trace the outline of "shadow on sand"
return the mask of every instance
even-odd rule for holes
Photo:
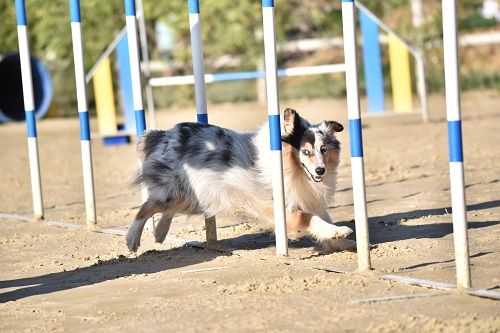
[[[17,300],[36,295],[42,295],[100,283],[106,281],[138,274],[150,274],[193,265],[210,261],[220,256],[228,256],[231,255],[207,249],[202,249],[186,246],[165,250],[153,250],[145,252],[134,258],[128,258],[124,256],[108,260],[100,261],[90,266],[67,271],[47,274],[41,276],[4,281],[0,281],[0,289],[13,288],[17,289],[0,293],[0,303]],[[450,211],[450,208],[418,210],[369,218],[371,243],[375,244],[407,239],[440,238],[453,233],[452,223],[435,223],[409,226],[397,224],[399,220],[432,215],[443,215]],[[248,234],[220,241],[220,246],[229,248],[250,250],[263,249],[274,246],[274,235],[270,232],[259,232],[261,233]],[[492,208],[500,206],[500,201],[492,201],[474,205],[468,206],[468,210],[475,210]],[[315,243],[307,238],[289,243],[291,248],[301,248],[314,247]],[[500,224],[500,221],[469,222],[469,229],[482,228]],[[354,222],[340,222],[336,225],[344,225],[354,228]]]

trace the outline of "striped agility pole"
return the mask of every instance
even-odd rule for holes
[[[359,270],[366,270],[371,269],[368,221],[367,216],[365,184],[363,154],[362,131],[361,126],[359,96],[359,89],[357,75],[357,60],[355,15],[354,0],[342,0],[342,12],[346,77],[347,98],[351,154],[352,181],[356,232],[356,236],[358,259],[358,266]]]
[[[135,4],[135,0],[124,0],[125,5],[126,23],[128,41],[128,45],[130,61],[130,67],[132,86],[132,92],[136,126],[136,131],[137,137],[141,136],[146,128],[145,114],[143,106],[143,102],[141,84],[141,75],[139,55],[139,50],[137,33],[137,25]]]
[[[462,288],[470,288],[471,284],[466,209],[464,179],[462,138],[459,78],[456,18],[456,0],[442,0],[443,33],[444,53],[445,79],[446,102],[448,129],[449,151],[449,160],[452,204],[453,222],[455,257],[457,281],[457,285]]]
[[[274,11],[274,0],[262,0],[263,22],[264,47],[265,51],[265,62],[269,128],[270,134],[270,146],[272,158],[273,174],[273,190],[274,212],[276,243],[276,250],[278,255],[288,255],[288,243],[286,226],[285,203],[284,190],[281,133],[279,107],[279,99],[277,77],[276,45],[275,36]]]
[[[87,103],[85,75],[84,71],[83,48],[83,44],[81,24],[80,5],[80,0],[69,0],[72,37],[74,61],[78,110],[80,125],[81,151],[82,157],[83,176],[86,211],[86,221],[89,228],[96,224],[95,195],[93,178],[92,155],[89,117]]]
[[[26,9],[24,0],[16,0],[15,3],[16,8],[17,28],[21,69],[22,82],[25,113],[27,130],[27,136],[30,168],[34,215],[35,220],[40,220],[44,218],[44,213],[42,192],[41,183],[39,158],[35,112],[35,108],[32,76],[28,35]]]
[[[190,30],[192,52],[193,72],[195,90],[195,94],[197,114],[197,122],[208,124],[207,104],[204,68],[201,27],[199,0],[188,0],[188,7]],[[207,242],[215,242],[217,238],[216,219],[213,215],[212,217],[205,217],[206,236]]]

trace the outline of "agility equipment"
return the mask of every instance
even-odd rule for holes
[[[443,33],[444,53],[446,106],[448,127],[449,157],[450,178],[451,188],[454,244],[457,284],[460,288],[471,288],[471,283],[468,238],[466,208],[464,178],[461,117],[459,70],[457,39],[456,0],[442,0]]]
[[[81,24],[80,0],[69,0],[72,37],[76,88],[80,130],[81,147],[83,174],[84,189],[86,212],[86,221],[88,226],[93,226],[97,223],[96,219],[95,196],[92,161],[91,139],[89,117],[87,103],[87,98],[85,88],[86,84],[84,71],[83,44]]]
[[[33,86],[29,46],[27,20],[26,9],[24,0],[15,0],[16,11],[17,27],[20,59],[25,115],[27,130],[27,135],[29,158],[34,214],[34,218],[38,220],[43,219],[44,214],[41,179],[40,174],[39,153],[38,148],[37,133],[34,104]]]
[[[346,77],[347,99],[349,127],[351,154],[351,165],[353,192],[355,222],[356,228],[356,238],[358,258],[358,270],[365,270],[371,269],[369,242],[369,235],[366,202],[366,196],[363,151],[361,116],[360,109],[357,64],[356,32],[354,0],[342,0],[342,13],[344,44],[344,53],[346,68]]]
[[[199,0],[188,0],[188,7],[192,55],[193,71],[197,116],[197,122],[208,124],[207,104],[205,84],[205,80],[202,42]],[[207,242],[215,242],[217,239],[216,220],[215,216],[207,217],[205,217],[206,236]]]

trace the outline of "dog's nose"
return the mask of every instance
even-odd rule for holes
[[[315,172],[319,175],[323,175],[325,172],[325,168],[321,167],[317,167],[315,170]]]

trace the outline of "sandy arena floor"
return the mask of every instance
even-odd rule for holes
[[[357,263],[356,252],[316,255],[312,241],[304,240],[290,243],[290,257],[284,258],[275,256],[273,235],[266,226],[252,221],[218,218],[219,251],[181,244],[173,238],[162,244],[155,244],[150,233],[146,233],[138,254],[129,254],[122,236],[88,231],[84,228],[70,229],[0,217],[0,332],[82,331],[174,331],[193,332],[216,331],[428,332],[500,332],[500,302],[466,295],[455,290],[447,291],[431,289],[380,279],[386,273],[450,283],[455,282],[448,165],[447,130],[442,95],[430,98],[431,123],[422,124],[419,114],[364,118],[363,127],[368,208],[374,271],[354,274]],[[473,287],[500,290],[500,94],[482,92],[464,94],[462,99],[465,167]],[[43,119],[38,126],[43,189],[47,220],[85,226],[78,123],[76,119]],[[134,145],[106,147],[97,139],[93,141],[98,227],[124,230],[130,224],[140,202],[140,194],[128,186],[137,166]],[[0,212],[30,217],[32,209],[24,123],[0,125]],[[344,131],[338,135],[343,145],[336,198],[329,211],[336,222],[354,228],[348,132]],[[213,123],[234,129],[249,130],[266,119],[266,108],[261,104],[209,106],[210,118]],[[281,107],[292,106],[312,121],[331,119],[346,123],[346,106],[342,99],[284,102]],[[184,240],[204,241],[203,218],[179,216],[174,221],[169,235]],[[166,128],[177,122],[194,119],[194,108],[158,113],[159,127]],[[370,298],[405,296],[415,297],[375,301]]]

